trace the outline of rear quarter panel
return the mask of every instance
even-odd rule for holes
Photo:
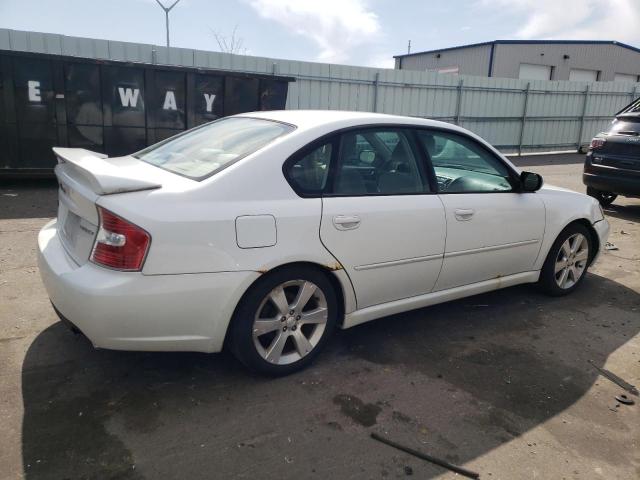
[[[320,241],[319,233],[322,203],[320,198],[299,198],[291,188],[282,174],[282,163],[296,150],[307,143],[305,139],[300,139],[291,146],[291,142],[277,144],[260,152],[259,156],[248,157],[204,181],[194,182],[191,189],[162,189],[99,197],[98,204],[131,221],[148,231],[153,239],[143,269],[144,275],[181,274],[242,271],[266,272],[281,265],[297,262],[310,262],[334,271],[345,291],[347,312],[355,302],[352,287],[340,264],[325,248]],[[240,216],[268,215],[275,217],[276,231],[276,245],[253,248],[241,248],[237,243],[236,220]]]

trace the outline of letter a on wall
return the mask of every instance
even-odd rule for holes
[[[164,110],[177,110],[175,95],[176,94],[172,91],[167,91],[166,93],[164,102],[163,107]]]

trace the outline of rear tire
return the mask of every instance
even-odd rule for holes
[[[320,352],[331,335],[337,322],[338,307],[336,294],[329,280],[323,272],[313,268],[293,266],[280,269],[264,276],[248,291],[238,305],[230,329],[230,346],[235,356],[252,371],[271,376],[280,376],[287,375],[304,368],[311,363]]]
[[[586,227],[578,223],[572,223],[561,232],[552,246],[544,263],[538,284],[545,293],[554,296],[566,295],[574,291],[584,279],[592,256],[593,248],[593,241],[590,233]]]
[[[591,187],[587,187],[587,195],[597,199],[601,206],[606,207],[610,206],[614,202],[618,195],[610,192],[605,192],[595,189]]]

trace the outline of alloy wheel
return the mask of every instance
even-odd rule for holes
[[[574,286],[580,280],[586,269],[589,256],[589,242],[582,233],[576,233],[567,238],[561,247],[556,258],[554,272],[557,285],[562,289],[568,289]]]
[[[256,350],[264,360],[273,364],[284,365],[298,361],[307,355],[315,348],[322,338],[327,323],[328,313],[327,301],[324,293],[316,284],[307,280],[291,280],[278,285],[267,294],[260,304],[255,315],[252,330],[253,340]]]

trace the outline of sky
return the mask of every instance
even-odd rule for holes
[[[170,14],[171,46],[209,50],[220,50],[215,34],[229,41],[234,30],[241,43],[240,53],[278,58],[393,68],[393,55],[406,53],[409,39],[413,52],[500,39],[582,39],[615,40],[640,47],[640,0],[263,0],[181,0]],[[96,38],[165,45],[164,11],[153,0],[0,0],[0,27]],[[168,5],[175,0],[159,0]]]

